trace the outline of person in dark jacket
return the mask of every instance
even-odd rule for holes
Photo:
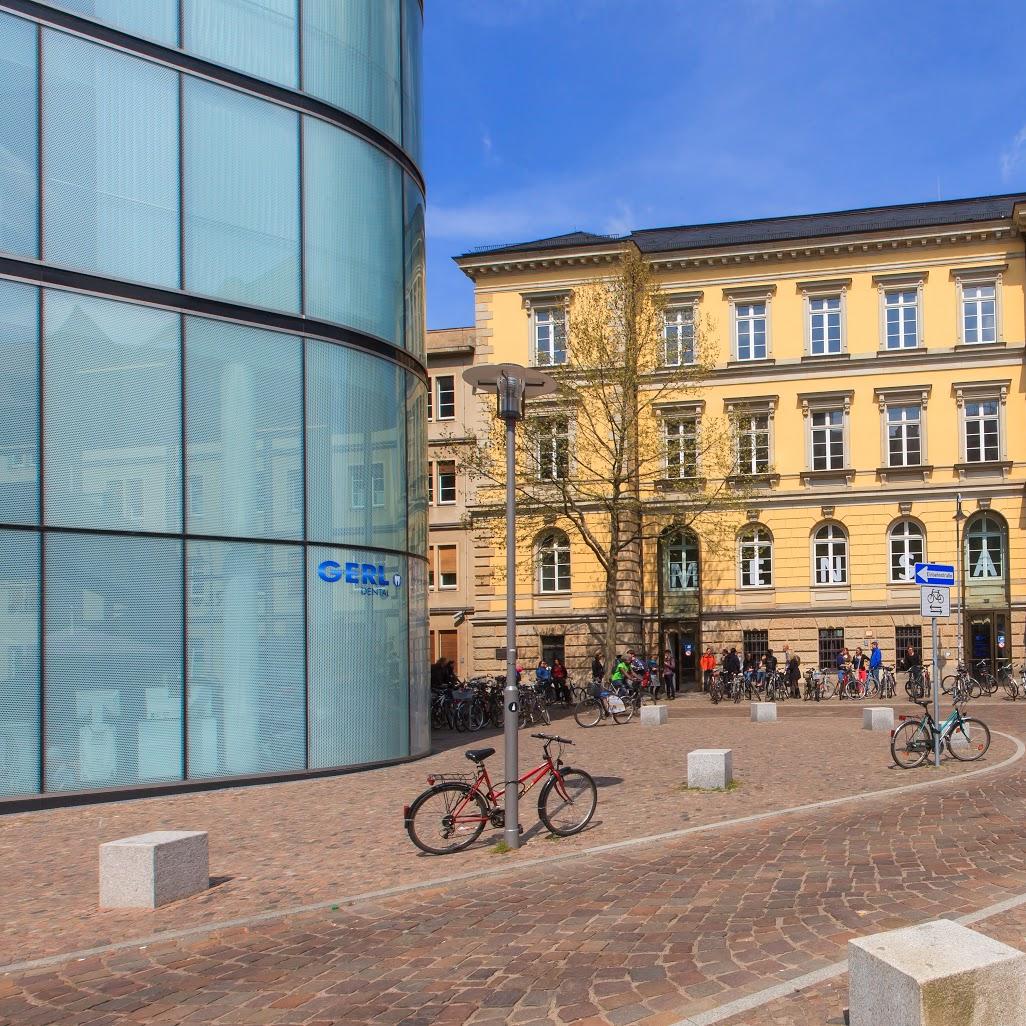
[[[551,673],[552,683],[556,701],[561,701],[568,706],[571,704],[571,699],[570,690],[568,684],[568,677],[566,669],[562,661],[559,657],[555,657],[551,669]]]
[[[601,681],[604,677],[605,671],[601,652],[596,651],[593,658],[591,666],[591,672],[593,680]]]

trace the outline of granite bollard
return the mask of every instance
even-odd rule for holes
[[[688,787],[693,788],[722,790],[727,788],[732,780],[732,749],[699,749],[688,753],[687,761]]]
[[[873,731],[890,731],[895,727],[894,710],[889,707],[867,707],[862,710],[863,716],[862,729]]]
[[[773,702],[751,702],[751,709],[750,718],[752,722],[773,722],[777,720],[777,705]]]
[[[206,832],[180,831],[158,831],[101,844],[99,848],[99,903],[101,908],[154,908],[206,890],[209,886],[208,836]]]
[[[668,721],[668,708],[664,705],[653,705],[651,706],[643,706],[641,709],[640,721],[642,725],[665,725]]]

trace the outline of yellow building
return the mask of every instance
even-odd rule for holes
[[[691,415],[735,418],[740,456],[758,486],[741,514],[734,547],[703,556],[702,538],[666,538],[642,554],[644,574],[623,643],[641,638],[649,652],[671,644],[686,684],[705,645],[755,651],[791,645],[806,666],[830,663],[839,647],[879,642],[889,663],[897,649],[930,638],[911,568],[917,561],[956,563],[956,523],[964,539],[964,646],[967,659],[1023,661],[1026,623],[1026,555],[1023,486],[1026,475],[1026,415],[1023,358],[1026,347],[1026,196],[1014,195],[633,232],[629,237],[645,255],[667,297],[667,357],[686,360],[693,326],[701,322],[718,355]],[[575,288],[611,270],[624,240],[579,233],[466,254],[456,261],[476,286],[475,362],[563,363],[568,299]],[[603,593],[595,562],[573,534],[546,529],[520,555],[520,660],[530,666],[542,652],[564,652],[572,671],[584,672],[601,629]],[[472,603],[472,671],[500,671],[505,617],[501,554],[479,545]],[[942,645],[955,659],[957,616],[942,622]],[[967,519],[955,520],[957,495]]]

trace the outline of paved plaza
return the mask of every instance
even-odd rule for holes
[[[526,844],[518,853],[495,853],[499,832],[490,831],[466,854],[433,859],[417,853],[402,830],[402,807],[423,787],[429,770],[465,768],[462,749],[488,743],[487,734],[443,736],[431,759],[363,774],[11,816],[0,821],[4,877],[0,1024],[118,1024],[141,1023],[307,1024],[578,1023],[584,1026],[826,1023],[843,1021],[845,944],[851,937],[940,917],[982,916],[973,927],[1021,948],[1026,943],[1026,777],[1024,707],[992,699],[973,706],[998,734],[985,761],[902,772],[890,766],[887,734],[861,731],[861,703],[783,704],[776,724],[750,724],[747,709],[687,698],[672,705],[669,725],[582,728],[565,718],[550,728],[579,742],[568,760],[593,772],[601,786],[594,824],[579,837],[551,840],[539,829],[531,797],[522,808]],[[101,841],[167,827],[210,831],[212,890],[152,912],[100,912],[96,906],[96,847]],[[693,792],[684,787],[686,751],[707,746],[732,748],[739,789],[726,793]],[[525,763],[541,749],[521,732]]]

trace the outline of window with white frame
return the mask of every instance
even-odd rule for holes
[[[436,467],[434,461],[428,461],[427,473],[428,493],[428,501],[429,505],[434,505],[435,487],[435,479]]]
[[[918,404],[904,405],[887,405],[886,410],[888,467],[907,467],[920,465],[922,461],[922,406]]]
[[[830,523],[824,525],[815,533],[813,545],[814,573],[814,580],[817,585],[847,584],[848,540],[843,528],[838,525]]]
[[[367,508],[368,482],[370,483],[371,503],[373,508],[380,508],[384,506],[385,498],[385,483],[384,466],[382,462],[375,462],[370,465],[359,465],[350,467],[350,492],[352,509],[363,509]]]
[[[454,419],[456,415],[455,404],[455,379],[453,375],[442,375],[435,378],[435,384],[437,395],[437,419],[442,420]]]
[[[913,583],[915,576],[914,569],[916,563],[925,562],[925,539],[923,531],[919,524],[914,521],[906,519],[898,522],[891,528],[889,536],[890,572],[890,580],[894,583]]]
[[[554,531],[542,536],[537,547],[538,583],[540,592],[545,593],[568,592],[570,588],[570,577],[571,569],[569,540],[563,532]]]
[[[991,343],[997,341],[997,305],[996,284],[992,282],[962,283],[961,294],[962,340],[966,344]]]
[[[813,410],[811,414],[811,460],[812,470],[817,471],[842,469],[845,465],[844,422],[844,410],[840,408]]]
[[[434,380],[430,378],[429,387],[427,390],[427,420],[429,421],[433,420],[433,402]]]
[[[738,544],[738,554],[741,588],[768,587],[772,585],[772,537],[767,529],[761,525],[748,528],[741,533]]]
[[[672,367],[693,364],[695,359],[694,346],[694,309],[691,305],[667,307],[664,313],[664,365]]]
[[[769,416],[766,412],[752,414],[738,414],[734,418],[738,472],[743,475],[768,474],[770,466],[770,443]]]
[[[699,586],[699,555],[697,538],[691,531],[682,531],[668,537],[665,542],[666,562],[666,581],[667,589],[672,592],[695,591]]]
[[[457,588],[457,545],[438,545],[437,549],[438,575],[438,587],[442,590],[451,590]]]
[[[456,466],[454,461],[438,461],[437,466],[437,501],[438,505],[447,504],[454,504],[456,500]]]
[[[567,479],[569,471],[569,437],[568,422],[565,417],[548,417],[538,419],[536,440],[538,477],[544,481],[557,481]]]
[[[767,302],[735,302],[734,309],[736,353],[738,361],[746,361],[764,359],[768,356],[767,341]]]
[[[539,366],[558,366],[566,363],[566,324],[565,307],[561,305],[553,305],[534,308],[534,339],[535,363]]]
[[[809,312],[810,354],[815,355],[828,355],[842,353],[842,301],[839,295],[833,296],[814,296],[809,298]]]
[[[965,440],[965,458],[967,463],[992,462],[1000,460],[1000,405],[997,399],[965,401],[963,413]]]
[[[898,288],[884,291],[884,309],[886,344],[887,350],[896,350],[917,348],[919,339],[919,290],[915,288]]]
[[[1005,550],[1004,532],[1000,522],[993,515],[985,513],[975,518],[968,526],[965,533],[966,565],[970,579],[977,581],[1004,578]]]
[[[667,479],[682,479],[694,477],[697,472],[697,452],[698,426],[696,417],[667,419],[664,423],[666,472]]]

